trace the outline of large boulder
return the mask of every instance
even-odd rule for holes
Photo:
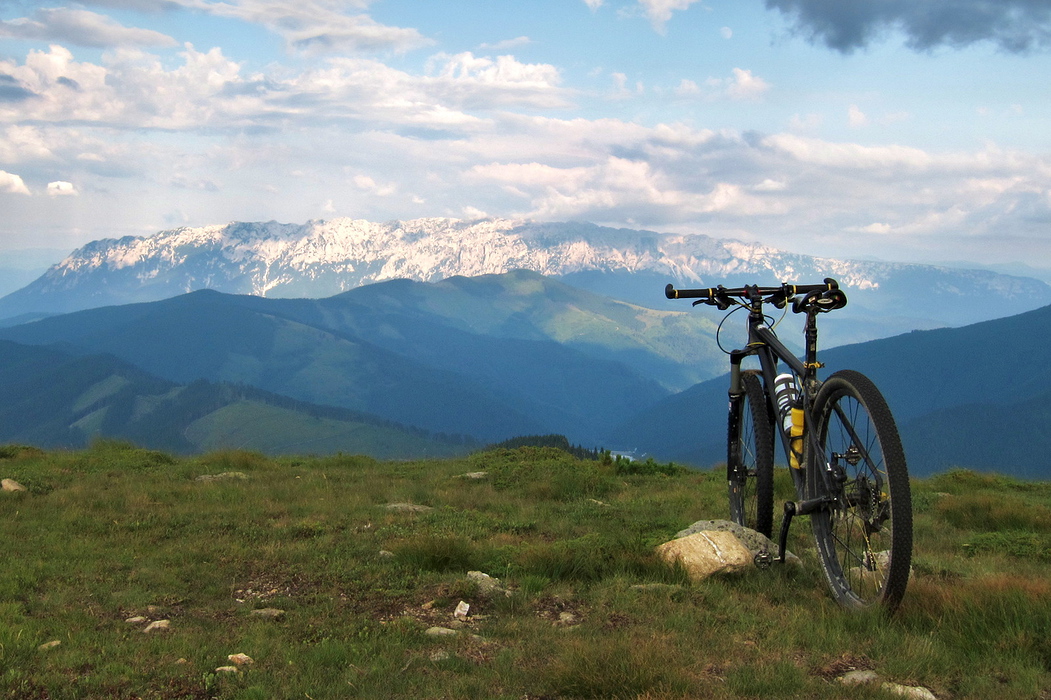
[[[702,531],[664,543],[657,547],[657,553],[662,559],[670,564],[681,564],[692,581],[701,581],[715,574],[741,571],[753,564],[753,555],[731,531]]]

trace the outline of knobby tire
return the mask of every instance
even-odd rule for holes
[[[728,423],[727,479],[731,519],[738,524],[771,537],[773,521],[773,464],[774,444],[773,421],[758,372],[749,370],[741,373],[742,396],[731,400]]]
[[[814,495],[825,488],[817,476],[832,463],[844,468],[842,490],[833,486],[838,497],[835,506],[811,514],[811,522],[823,571],[835,599],[847,608],[863,608],[878,604],[892,612],[900,603],[909,579],[912,549],[912,520],[911,497],[905,456],[892,415],[881,393],[870,380],[858,372],[848,370],[835,373],[825,380],[814,402],[814,416],[817,441],[808,443],[822,448],[818,454],[812,448],[807,463]]]

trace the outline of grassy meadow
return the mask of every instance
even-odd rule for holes
[[[804,559],[801,568],[755,570],[694,585],[655,557],[653,548],[697,520],[726,517],[724,476],[659,464],[582,461],[552,447],[496,450],[448,460],[383,462],[356,456],[277,458],[235,451],[182,459],[123,443],[101,442],[82,452],[45,452],[29,448],[0,447],[0,477],[17,480],[27,491],[0,494],[0,697],[13,699],[136,698],[150,699],[565,698],[895,697],[877,685],[846,689],[833,679],[850,669],[873,669],[887,682],[928,687],[938,698],[1051,698],[1051,484],[956,470],[915,482],[915,577],[897,616],[842,611],[830,598],[817,568],[805,518],[795,526],[788,547]],[[466,574],[483,571],[512,593],[488,592]],[[216,671],[240,652],[255,660],[233,672]],[[230,472],[246,477],[199,481],[196,477]],[[143,632],[155,620],[169,620],[168,631]],[[464,619],[453,617],[461,600],[471,605]],[[283,610],[276,619],[252,613],[264,609]],[[431,627],[451,628],[456,634],[428,635]],[[387,507],[392,503],[428,506],[429,510]],[[790,497],[786,480],[778,480],[779,497]]]

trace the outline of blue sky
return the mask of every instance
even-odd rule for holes
[[[75,3],[0,0],[0,251],[42,247],[69,250],[91,240],[231,221],[302,221],[346,216],[379,221],[434,216],[585,220],[608,225],[736,238],[812,255],[916,261],[1051,264],[1051,0],[533,0],[529,2],[366,0],[91,0]]]

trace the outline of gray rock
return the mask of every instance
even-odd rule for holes
[[[409,503],[392,503],[385,506],[387,510],[398,512],[425,512],[433,510],[433,508],[428,506]]]
[[[915,700],[937,700],[936,696],[928,689],[920,686],[907,686],[890,682],[882,682],[879,687],[886,692]],[[846,686],[873,685],[881,680],[876,671],[868,670],[856,670],[847,673],[837,678],[838,682]]]
[[[256,609],[251,611],[251,615],[268,619],[282,619],[285,615],[285,611],[280,609],[272,608],[265,608],[261,609]]]
[[[158,620],[153,622],[152,622],[143,629],[143,633],[148,633],[165,632],[170,631],[170,620]]]
[[[425,630],[425,635],[438,637],[443,636],[455,636],[459,634],[458,630],[442,627],[432,627]]]
[[[914,700],[937,700],[936,696],[929,690],[923,687],[906,686],[888,682],[881,683],[881,688],[891,693]]]
[[[238,471],[231,471],[218,474],[208,475],[203,475],[196,477],[195,481],[204,483],[229,480],[248,480],[249,478],[248,474]]]
[[[513,593],[500,585],[500,580],[480,571],[468,571],[467,578],[478,585],[479,593],[486,596],[493,596],[502,595],[509,598]]]
[[[874,671],[870,670],[855,670],[847,673],[837,678],[838,683],[849,686],[863,685],[877,682],[879,678],[878,674]]]

